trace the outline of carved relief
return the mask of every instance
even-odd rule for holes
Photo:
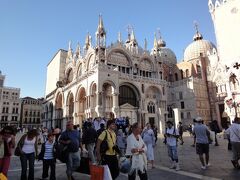
[[[152,71],[152,65],[150,61],[146,59],[145,59],[141,62],[140,66],[142,70],[151,71]]]
[[[114,52],[110,54],[108,58],[109,58],[108,61],[109,62],[112,64],[119,65],[129,66],[130,65],[128,60],[126,56],[123,54],[119,52]]]

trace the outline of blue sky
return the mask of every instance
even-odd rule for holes
[[[199,25],[199,29],[203,36],[215,44],[215,39],[214,30],[210,14],[208,8],[208,0],[123,0],[119,1],[109,0],[98,1],[90,0],[86,1],[82,0],[0,0],[0,69],[6,76],[5,86],[8,86],[21,88],[21,97],[27,96],[38,97],[44,96],[45,92],[46,70],[47,64],[59,49],[67,49],[69,40],[71,39],[74,51],[78,41],[82,47],[88,30],[93,38],[94,45],[95,33],[97,26],[99,13],[103,14],[104,25],[107,32],[107,44],[117,41],[117,32],[122,31],[122,39],[125,40],[127,36],[127,26],[130,24],[134,29],[139,44],[143,47],[145,37],[148,42],[148,49],[152,49],[154,33],[159,27],[162,37],[166,42],[168,47],[174,51],[177,57],[178,61],[182,60],[184,49],[192,42],[192,38],[195,32],[193,23],[196,19]]]

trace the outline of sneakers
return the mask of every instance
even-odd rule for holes
[[[206,166],[201,166],[202,171],[203,170],[206,170]]]
[[[170,165],[170,169],[175,169],[176,167],[176,163],[177,162],[173,161],[171,167]]]
[[[210,167],[211,165],[209,162],[206,166],[206,167]]]
[[[176,163],[176,169],[174,170],[179,171],[180,169],[179,163]]]

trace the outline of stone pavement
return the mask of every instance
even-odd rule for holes
[[[232,152],[227,150],[227,141],[222,138],[222,136],[218,137],[220,146],[210,145],[210,162],[212,166],[205,170],[201,170],[201,165],[199,161],[198,157],[195,152],[195,148],[191,147],[192,142],[192,138],[186,133],[184,139],[185,142],[184,145],[178,145],[179,153],[179,159],[181,167],[181,171],[176,172],[176,171],[168,168],[170,164],[169,159],[167,155],[167,149],[165,145],[162,138],[159,139],[156,147],[155,148],[155,159],[156,169],[148,170],[149,180],[172,180],[193,180],[200,179],[215,180],[219,179],[230,180],[236,180],[240,179],[240,170],[234,170],[230,161]],[[11,162],[9,173],[9,180],[13,180],[20,179],[21,169],[19,158],[13,156]],[[59,163],[57,165],[56,172],[57,180],[66,180],[65,168],[65,164]],[[42,168],[42,162],[36,162],[35,167],[35,178],[36,180],[41,178]],[[90,176],[78,173],[74,173],[74,178],[84,180],[89,180]],[[127,180],[127,175],[121,174],[116,180]]]
[[[184,141],[184,145],[180,145],[178,146],[178,150],[180,165],[182,171],[192,173],[197,175],[201,175],[211,177],[222,179],[231,180],[235,180],[240,179],[240,170],[235,170],[232,165],[230,161],[231,160],[232,152],[227,150],[227,140],[223,139],[223,135],[218,135],[219,145],[220,146],[214,146],[214,144],[210,145],[210,162],[211,166],[206,170],[201,170],[201,164],[197,155],[194,147],[190,147],[193,142],[193,138],[188,135],[188,133],[185,133]],[[159,139],[158,143],[155,149],[155,160],[156,164],[165,167],[169,167],[170,165],[169,159],[167,155],[167,148],[163,142],[163,138]]]

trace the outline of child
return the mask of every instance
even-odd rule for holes
[[[51,171],[50,176],[50,180],[56,180],[55,172],[56,164],[56,160],[55,156],[56,152],[56,143],[54,141],[54,135],[51,133],[50,132],[47,136],[47,138],[48,138],[46,142],[42,144],[41,152],[40,153],[38,158],[39,160],[43,160],[43,168],[42,179],[46,179],[48,177],[48,173],[49,167],[50,166]]]

